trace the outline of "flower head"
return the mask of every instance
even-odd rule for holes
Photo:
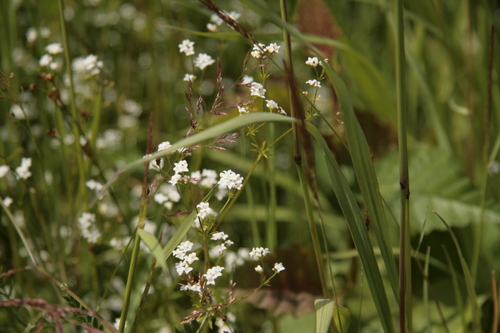
[[[207,285],[215,285],[215,279],[221,276],[222,276],[222,270],[224,270],[224,267],[219,266],[215,266],[207,270],[207,273],[203,275],[207,280]]]
[[[61,47],[63,46],[59,43],[53,43],[46,46],[45,49],[47,53],[55,55],[56,54],[62,53],[65,50]]]
[[[305,64],[315,68],[318,66],[319,62],[318,58],[316,57],[309,57],[307,61],[306,60]]]
[[[211,65],[216,61],[214,60],[213,60],[211,56],[204,53],[200,53],[196,58],[194,61],[194,65],[202,70],[204,70],[207,66]]]
[[[220,179],[218,183],[220,185],[230,190],[234,188],[238,190],[242,188],[243,177],[242,177],[238,174],[234,173],[232,170],[228,170],[221,173],[220,174]]]
[[[311,80],[306,81],[306,85],[307,84],[311,86],[319,88],[321,87],[321,82],[315,79]]]
[[[252,82],[251,85],[250,89],[251,91],[251,96],[256,96],[261,98],[265,98],[266,89],[264,89],[263,85],[259,83],[255,82]]]
[[[277,273],[281,272],[281,271],[285,270],[285,268],[282,263],[275,263],[274,268],[273,266],[273,270]]]
[[[189,39],[185,39],[178,45],[180,53],[185,53],[187,57],[195,54],[194,49],[194,42],[190,41]]]

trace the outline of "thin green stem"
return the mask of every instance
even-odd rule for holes
[[[401,0],[396,0],[394,9],[396,18],[396,85],[398,125],[399,160],[400,180],[400,203],[401,207],[400,224],[400,246],[399,269],[399,282],[400,286],[399,295],[399,304],[400,308],[399,321],[399,331],[402,333],[406,332],[406,326],[410,332],[412,332],[411,289],[411,255],[410,232],[409,209],[409,199],[410,193],[408,163],[407,140],[407,115],[405,99],[405,50],[403,1]]]
[[[71,64],[71,59],[69,51],[69,45],[64,16],[64,5],[63,0],[58,1],[59,14],[62,36],[62,40],[64,47],[64,55],[66,66],[66,72],[68,76],[70,99],[70,108],[71,116],[77,124],[77,111],[72,69]],[[75,148],[78,170],[79,179],[78,190],[78,195],[83,201],[85,190],[85,170],[83,160],[82,149],[80,145],[80,132],[78,126],[73,126],[73,132],[75,139]]]

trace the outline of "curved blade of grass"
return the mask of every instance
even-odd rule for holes
[[[346,85],[337,73],[329,66],[323,67],[334,87],[341,108],[344,121],[344,127],[355,172],[362,195],[368,211],[387,271],[389,280],[396,300],[398,300],[399,291],[398,274],[394,260],[386,217],[379,191],[379,187],[370,152],[366,139],[359,123],[355,115],[347,89]],[[287,30],[294,37],[313,52],[320,59],[325,63],[325,59],[313,45],[293,26],[282,21],[280,17],[270,9],[266,3],[260,0],[241,0],[241,2],[264,17],[268,19],[278,26]]]
[[[167,267],[165,262],[161,244],[159,243],[157,238],[152,234],[148,232],[143,229],[138,229],[138,233],[141,239],[148,247],[156,259],[156,268],[158,267],[162,267],[163,271],[166,271]]]
[[[350,325],[351,319],[351,315],[349,310],[348,309],[337,304],[334,304],[334,309],[333,318],[338,331],[342,333],[347,332]]]
[[[320,145],[330,178],[331,184],[350,230],[355,245],[358,251],[364,269],[375,306],[377,310],[383,327],[385,332],[394,332],[394,328],[390,308],[382,278],[368,233],[364,223],[364,219],[355,197],[350,188],[326,142],[318,130],[310,124],[306,124],[307,129],[317,141]]]
[[[474,282],[466,261],[464,257],[457,239],[453,232],[447,223],[437,212],[433,211],[433,212],[441,221],[446,227],[451,237],[456,249],[460,262],[466,286],[468,297],[468,301],[471,307],[472,314],[473,320],[471,331],[474,332],[481,332],[481,323],[480,310],[477,301],[477,297],[474,286]]]
[[[247,114],[233,118],[223,123],[216,125],[198,133],[181,140],[175,143],[167,149],[155,153],[146,158],[136,160],[117,171],[103,187],[103,189],[99,192],[90,205],[91,208],[102,194],[103,195],[107,188],[119,178],[121,174],[137,166],[144,164],[144,162],[154,160],[170,154],[180,148],[184,148],[207,140],[212,139],[229,132],[233,132],[238,129],[255,123],[272,122],[286,122],[291,123],[295,121],[295,119],[290,117],[281,115],[264,112],[254,112],[256,113]]]

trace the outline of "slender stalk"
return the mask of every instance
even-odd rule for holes
[[[399,269],[399,304],[400,308],[399,321],[399,332],[404,333],[407,325],[409,332],[412,332],[411,290],[411,255],[410,232],[409,209],[409,198],[410,194],[409,181],[406,126],[407,128],[407,115],[405,103],[405,56],[404,27],[403,0],[396,0],[394,9],[396,18],[396,81],[398,124],[399,159],[400,181],[400,202],[401,206],[400,225],[400,246]]]
[[[70,113],[75,122],[77,122],[77,113],[75,93],[74,88],[73,75],[71,65],[71,59],[69,51],[69,45],[64,16],[64,5],[63,0],[58,0],[59,14],[62,36],[62,40],[64,47],[64,55],[66,66],[66,72],[68,76],[70,97]],[[80,132],[78,127],[76,124],[73,128],[73,132],[75,139],[75,149],[78,169],[79,181],[78,190],[79,196],[83,201],[85,190],[85,170],[83,160],[82,149],[80,145]]]
[[[499,313],[498,310],[498,297],[497,286],[496,275],[495,271],[492,271],[491,274],[492,291],[493,305],[493,322],[491,328],[491,333],[495,333],[498,332]]]
[[[135,235],[131,261],[129,268],[122,312],[120,318],[119,331],[123,333],[124,331],[132,290],[132,284],[134,279],[139,253],[139,246],[141,241],[138,231]],[[144,228],[147,210],[148,198],[147,192],[148,192],[149,161],[144,162],[144,172],[142,188],[142,193],[137,230]],[[151,150],[152,142],[153,114],[150,114],[149,122],[148,135],[147,154],[149,154]]]

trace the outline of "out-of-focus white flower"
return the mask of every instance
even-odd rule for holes
[[[169,141],[167,141],[160,143],[158,146],[158,151],[166,150],[167,149],[171,147],[171,145]]]
[[[11,168],[7,165],[1,165],[0,168],[0,178],[2,178],[7,174],[10,169]]]
[[[61,44],[59,43],[54,43],[47,45],[45,48],[46,52],[53,55],[62,53],[64,50]]]
[[[46,54],[42,56],[39,61],[39,65],[43,67],[47,66],[52,62],[53,58],[51,55],[47,54]]]
[[[194,42],[190,41],[189,39],[185,39],[178,45],[180,54],[181,53],[185,53],[187,57],[195,54],[194,49]]]
[[[80,229],[82,236],[92,243],[95,243],[100,236],[101,238],[101,234],[100,232],[97,228],[95,224],[96,218],[95,214],[86,212],[85,212],[81,214],[83,215],[78,219]]]
[[[246,75],[242,78],[241,85],[246,85],[251,84],[254,80],[254,78],[250,76]]]
[[[32,163],[32,159],[30,158],[22,158],[21,164],[20,166],[16,168],[16,174],[18,179],[25,179],[29,178],[32,174],[29,169],[31,167]]]
[[[192,74],[185,74],[185,77],[184,75],[183,81],[189,82],[193,82],[196,78],[196,76]]]
[[[237,106],[238,110],[240,115],[244,114],[249,113],[249,111],[246,107],[242,106]]]
[[[27,30],[26,35],[26,39],[28,43],[32,43],[35,42],[38,36],[38,32],[35,27],[31,27]]]
[[[86,57],[80,57],[73,59],[72,68],[76,75],[87,76],[92,76],[96,75],[100,73],[103,66],[103,62],[99,60],[96,55],[91,54]]]
[[[211,65],[216,61],[209,55],[204,53],[200,53],[196,58],[194,61],[194,65],[202,70],[204,70],[207,66]]]
[[[3,204],[7,207],[8,207],[13,203],[13,199],[10,197],[5,197],[3,200]]]
[[[263,272],[263,269],[261,265],[259,265],[255,267],[255,271],[260,274],[264,273]]]

